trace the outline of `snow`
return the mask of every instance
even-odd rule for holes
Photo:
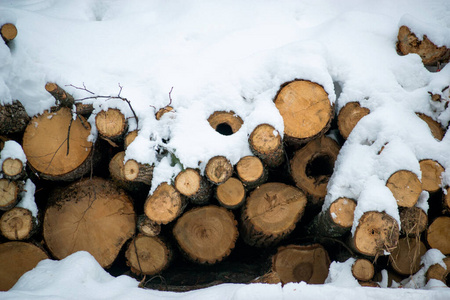
[[[88,121],[92,124],[91,140],[98,138],[94,123],[95,114],[110,107],[119,108],[127,118],[130,130],[139,129],[139,135],[127,149],[125,158],[155,165],[152,191],[162,182],[171,181],[182,168],[204,168],[210,157],[223,154],[234,164],[242,157],[250,154],[247,137],[258,124],[268,123],[283,135],[283,121],[273,102],[281,84],[296,79],[312,80],[323,86],[337,112],[348,102],[356,101],[371,111],[356,126],[341,149],[330,181],[323,211],[340,196],[358,200],[354,222],[367,210],[385,211],[399,222],[396,201],[385,185],[387,178],[399,169],[409,170],[421,178],[419,160],[434,159],[444,167],[442,186],[450,185],[450,135],[446,134],[441,142],[433,138],[427,125],[415,115],[422,112],[447,127],[450,121],[449,95],[450,65],[444,66],[440,72],[430,72],[415,53],[400,57],[395,50],[398,27],[408,25],[420,36],[426,35],[440,45],[450,46],[450,2],[443,0],[424,1],[420,0],[344,1],[324,0],[236,1],[176,0],[172,1],[104,0],[36,0],[13,1],[0,0],[0,23],[11,22],[18,27],[18,36],[7,46],[0,42],[0,100],[3,104],[19,99],[31,117],[54,105],[54,99],[44,88],[46,81],[55,82],[77,99],[93,96],[80,88],[84,87],[96,95],[126,97],[137,114],[138,123],[126,102],[116,99],[91,99],[82,101],[93,103],[95,111]],[[24,276],[10,292],[0,294],[1,299],[74,299],[199,298],[260,299],[264,298],[347,299],[375,298],[450,299],[449,290],[434,282],[419,287],[430,290],[360,288],[340,274],[348,272],[348,264],[332,263],[330,284],[315,286],[302,283],[284,285],[223,285],[183,294],[167,293],[138,289],[136,280],[123,276],[112,278],[86,253],[76,253],[61,261],[46,260]],[[229,136],[221,135],[208,125],[207,118],[216,110],[234,111],[244,122],[238,132]],[[156,121],[155,112],[170,103],[174,110]],[[427,211],[429,195],[423,193],[417,205]],[[32,208],[34,201],[28,193],[21,204]],[[429,93],[441,95],[442,103],[433,103]],[[33,191],[32,183],[27,183],[28,190]],[[161,157],[162,149],[170,154]]]
[[[9,158],[12,159],[16,159],[20,160],[23,164],[26,164],[27,160],[26,156],[20,144],[15,141],[11,140],[5,142],[3,148],[0,153],[0,166],[2,166],[4,161]]]

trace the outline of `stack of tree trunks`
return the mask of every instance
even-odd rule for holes
[[[209,159],[204,170],[185,168],[170,182],[160,183],[149,195],[153,174],[153,166],[125,159],[126,149],[140,132],[128,130],[127,120],[119,109],[96,111],[90,106],[81,105],[55,83],[48,83],[44,88],[56,98],[55,106],[41,114],[30,118],[19,101],[0,105],[0,151],[9,140],[20,144],[27,158],[26,163],[2,156],[0,187],[0,290],[8,290],[20,276],[45,258],[62,259],[75,252],[83,250],[92,254],[100,265],[114,274],[124,273],[142,279],[142,286],[179,290],[201,287],[222,282],[247,282],[286,283],[303,281],[313,284],[325,283],[331,261],[343,261],[353,257],[352,275],[364,286],[376,286],[377,273],[386,268],[399,280],[415,273],[421,268],[420,259],[428,248],[438,249],[445,255],[450,255],[450,189],[441,187],[440,176],[444,169],[436,160],[421,160],[422,182],[410,171],[398,170],[385,183],[397,200],[402,226],[385,212],[366,211],[358,221],[354,234],[350,233],[358,200],[342,197],[334,200],[326,211],[321,211],[327,191],[327,185],[342,146],[359,120],[371,112],[357,101],[348,103],[336,111],[323,87],[318,83],[298,79],[281,86],[273,101],[284,121],[284,134],[267,123],[256,126],[248,136],[249,148],[254,155],[242,157],[234,166],[226,156],[216,156]],[[232,135],[241,128],[243,120],[233,112],[217,111],[206,120],[219,134]],[[27,178],[36,185],[35,201],[40,211],[36,220],[27,209],[18,206]],[[428,213],[415,205],[422,191],[427,191],[434,202]],[[429,126],[436,139],[441,139],[446,131],[428,116],[418,114]],[[399,32],[398,51],[413,51],[402,44],[411,40],[403,35],[413,34],[402,27]],[[427,277],[445,281],[448,271],[432,266]],[[91,126],[86,119],[95,113],[95,125],[99,135],[97,141],[90,141]],[[449,53],[440,49],[435,61],[424,60],[425,64],[444,62]],[[10,26],[6,24],[2,28],[2,38],[8,43],[13,39]],[[158,121],[167,112],[176,113],[170,105],[155,114]],[[440,101],[432,94],[429,101]],[[147,275],[153,279],[145,281]]]

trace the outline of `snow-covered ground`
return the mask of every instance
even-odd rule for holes
[[[450,82],[450,65],[445,66],[440,72],[429,72],[417,54],[398,56],[395,45],[399,27],[406,24],[417,34],[425,34],[439,46],[450,46],[450,2],[446,0],[425,1],[421,0],[344,0],[215,1],[197,0],[188,1],[94,0],[32,0],[14,1],[0,0],[0,24],[11,22],[18,27],[18,36],[7,46],[0,42],[0,101],[6,103],[19,99],[31,117],[54,105],[54,99],[44,88],[46,82],[55,82],[77,98],[87,97],[86,92],[69,86],[85,87],[99,95],[120,95],[130,100],[139,120],[137,124],[127,104],[120,100],[94,100],[96,111],[118,106],[128,118],[130,131],[139,127],[139,135],[126,151],[126,159],[155,164],[153,189],[161,182],[170,180],[180,169],[179,165],[172,166],[169,159],[158,160],[155,150],[163,147],[176,156],[184,167],[202,167],[214,155],[225,155],[234,163],[250,152],[246,138],[259,123],[270,123],[282,134],[283,122],[273,102],[280,85],[294,79],[307,79],[321,84],[338,110],[350,101],[358,101],[372,112],[360,121],[342,148],[329,184],[324,209],[336,198],[342,196],[358,199],[355,222],[367,210],[385,211],[399,220],[396,202],[384,183],[394,170],[407,169],[421,177],[419,160],[427,158],[437,160],[446,170],[442,175],[442,186],[450,185],[450,135],[446,134],[441,142],[433,138],[428,127],[415,113],[424,113],[447,127],[450,122],[449,89],[442,91]],[[79,252],[59,262],[47,260],[22,277],[11,291],[0,294],[0,299],[145,299],[152,298],[241,299],[274,299],[278,298],[327,299],[450,299],[450,290],[437,282],[415,285],[423,289],[362,288],[344,276],[347,268],[333,263],[330,276],[337,270],[344,275],[329,278],[330,283],[323,285],[289,284],[285,286],[256,284],[248,285],[228,284],[182,294],[137,289],[138,282],[126,276],[114,278],[100,268],[90,254]],[[206,118],[216,110],[233,110],[245,122],[238,132],[229,136],[220,135],[209,126]],[[170,102],[176,113],[168,113],[159,121],[154,118],[154,112]],[[443,101],[437,104],[431,102],[429,92],[441,94]],[[427,208],[426,194],[419,205]],[[97,138],[94,125],[91,138]],[[376,154],[389,141],[381,155]]]

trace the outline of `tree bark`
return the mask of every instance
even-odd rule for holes
[[[205,168],[205,175],[207,179],[211,182],[216,185],[222,184],[232,176],[233,172],[233,166],[227,158],[223,156],[215,156],[210,159],[207,164]]]
[[[153,194],[149,195],[145,202],[144,207],[144,211],[147,217],[152,221],[158,224],[166,224],[176,219],[184,210],[186,206],[186,201],[184,197],[171,185],[163,181],[156,189]]]
[[[391,175],[387,181],[386,185],[391,191],[394,197],[397,201],[398,207],[413,207],[417,202],[422,191],[422,184],[417,175],[410,171],[406,170],[399,170]]]
[[[441,185],[441,174],[446,170],[437,161],[429,159],[424,159],[419,162],[422,175],[421,182],[422,180],[422,189],[429,192],[436,192],[440,189]]]
[[[25,208],[15,207],[10,210],[6,212],[1,216],[0,221],[0,231],[3,236],[10,240],[24,240],[28,239],[36,232],[37,226],[37,221],[35,217],[33,217],[31,211]]]
[[[374,276],[375,272],[375,269],[373,263],[367,259],[363,258],[359,258],[357,259],[356,259],[352,266],[352,274],[358,281],[367,282],[371,281]]]
[[[118,109],[112,108],[107,109],[109,110],[104,110],[97,113],[95,117],[95,123],[100,137],[104,139],[114,146],[122,142],[125,134],[127,132],[128,124],[122,112]]]
[[[409,236],[419,236],[427,228],[428,224],[428,217],[426,213],[421,208],[415,207],[405,208],[407,207],[399,207],[401,226],[401,231],[404,235]]]
[[[359,102],[349,102],[341,108],[337,117],[338,128],[341,135],[344,139],[347,139],[353,129],[359,121],[359,120],[370,113],[369,109],[361,106]]]
[[[6,211],[12,208],[17,204],[20,199],[20,193],[22,192],[24,184],[22,181],[12,181],[1,177],[0,182],[0,210]]]
[[[191,202],[198,205],[202,205],[208,203],[212,194],[213,189],[211,183],[207,179],[203,177],[197,169],[187,168],[178,174],[175,179],[174,185],[177,190],[183,195],[189,198]]]
[[[268,178],[268,170],[260,159],[256,156],[245,156],[240,159],[236,165],[236,172],[238,177],[246,188],[247,190],[252,189],[266,182]]]
[[[244,204],[246,195],[244,187],[241,181],[237,178],[231,177],[224,183],[217,186],[216,191],[216,197],[220,204],[222,206],[229,209],[235,209],[240,207]]]
[[[17,36],[17,29],[15,25],[11,23],[6,23],[2,25],[0,29],[0,34],[5,42],[5,43],[9,43],[11,41]]]
[[[154,167],[153,165],[145,164],[138,163],[138,162],[132,159],[130,159],[125,162],[123,172],[124,172],[124,176],[126,180],[134,182],[140,182],[150,186],[152,181],[153,175],[153,171]]]
[[[157,236],[160,234],[161,230],[161,225],[156,223],[152,221],[144,214],[143,215],[139,215],[137,221],[137,228],[139,232],[140,233],[146,236],[152,237]]]
[[[253,154],[261,159],[268,167],[273,168],[281,165],[285,160],[285,155],[282,137],[276,129],[272,126],[268,124],[260,124],[253,130],[248,140],[250,148]]]
[[[427,249],[424,243],[420,241],[419,237],[404,237],[398,240],[398,246],[394,249],[389,257],[389,260],[393,269],[398,273],[404,275],[411,275],[416,273],[420,269],[421,265],[421,257],[426,253]]]
[[[116,184],[120,187],[124,189],[129,192],[136,192],[143,188],[144,183],[127,180],[125,176],[125,165],[124,163],[125,151],[122,151],[115,154],[109,163],[109,170],[111,177]]]
[[[225,111],[217,111],[208,117],[208,121],[211,127],[219,133],[223,135],[231,135],[235,133],[239,130],[243,123],[242,119],[238,116],[232,111],[229,112]]]
[[[7,135],[11,134],[20,133],[24,131],[28,124],[30,120],[30,118],[21,102],[17,100],[9,104],[0,105],[0,135]]]
[[[439,216],[428,226],[426,238],[428,243],[430,247],[440,250],[442,254],[446,255],[450,254],[450,217],[446,216]]]
[[[50,93],[56,100],[59,107],[66,107],[70,109],[72,109],[72,108],[75,103],[74,98],[69,94],[55,83],[49,82],[47,82],[45,86],[46,91]]]

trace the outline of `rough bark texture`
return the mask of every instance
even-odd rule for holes
[[[445,132],[440,123],[437,122],[430,117],[426,115],[421,113],[417,113],[417,116],[427,123],[427,124],[430,129],[432,136],[436,139],[440,141],[443,139]]]
[[[217,111],[209,116],[208,121],[211,127],[219,133],[223,135],[231,135],[235,133],[239,130],[243,123],[242,119],[238,116],[232,111],[228,112],[224,111]]]
[[[353,129],[359,121],[359,120],[370,113],[369,109],[361,106],[359,102],[349,102],[341,108],[337,117],[338,127],[340,133],[343,138],[347,139]]]
[[[258,157],[254,156],[245,156],[240,159],[236,165],[236,172],[238,177],[242,182],[246,189],[252,189],[266,182],[268,178],[268,171],[264,164]]]
[[[214,184],[218,185],[223,183],[231,177],[233,173],[233,166],[227,158],[223,156],[215,156],[210,159],[207,164],[205,168],[205,175],[208,180]]]
[[[419,162],[422,175],[421,182],[422,180],[422,189],[429,192],[435,192],[439,190],[441,186],[441,176],[445,169],[437,161],[429,159],[424,159]]]
[[[20,194],[23,189],[24,184],[20,181],[12,181],[1,177],[0,182],[0,210],[4,210],[5,211],[10,209],[14,207],[20,199]]]
[[[191,202],[195,204],[200,205],[208,203],[212,194],[213,189],[211,183],[203,177],[197,169],[187,168],[179,173],[176,177],[174,185],[177,190],[183,195],[189,198]]]
[[[3,24],[0,29],[0,35],[1,35],[3,40],[7,43],[13,40],[17,35],[17,29],[15,25],[11,23],[5,23],[7,24]]]
[[[10,240],[25,240],[31,237],[35,232],[37,228],[37,221],[35,217],[33,217],[31,211],[25,208],[15,207],[10,210],[6,212],[1,216],[0,221],[0,231],[3,236]]]
[[[8,104],[0,104],[0,135],[5,135],[19,133],[24,131],[30,120],[30,118],[27,113],[24,107],[19,100]]]
[[[427,228],[428,224],[428,217],[426,213],[420,208],[416,207],[412,207],[408,208],[403,207],[399,208],[400,216],[401,227],[401,231],[404,235],[409,236],[418,236]]]
[[[220,185],[216,189],[216,197],[220,204],[222,206],[229,209],[235,209],[240,207],[244,204],[245,200],[246,193],[243,185],[241,181],[237,178],[231,177],[227,181]]]
[[[166,224],[176,219],[184,210],[186,206],[186,202],[184,197],[171,185],[163,181],[156,189],[153,194],[149,195],[144,205],[144,211],[147,217],[154,222],[158,224]]]
[[[363,258],[359,258],[357,259],[356,259],[352,266],[352,273],[355,278],[360,281],[367,282],[371,280],[374,276],[375,271],[373,263],[367,259]]]
[[[425,244],[420,241],[418,237],[406,237],[399,239],[398,246],[394,249],[389,257],[389,260],[393,269],[398,273],[404,275],[409,275],[414,274],[420,269],[421,265],[421,258],[427,250]]]
[[[137,181],[132,181],[128,180],[125,176],[125,166],[124,161],[125,153],[126,152],[122,151],[115,154],[109,163],[109,170],[111,177],[116,184],[120,187],[130,192],[134,192],[138,191],[142,189],[144,185],[144,183]]]
[[[130,159],[125,162],[123,172],[124,172],[124,176],[126,180],[134,182],[140,182],[150,186],[152,181],[153,175],[153,170],[154,166],[153,165],[145,164],[138,163],[138,162],[132,159]]]
[[[422,184],[418,178],[417,175],[410,171],[406,170],[399,170],[391,175],[387,181],[386,185],[391,191],[394,197],[397,201],[397,205],[400,207],[413,207],[417,202],[422,191]]]
[[[75,103],[74,98],[64,90],[55,83],[49,82],[45,85],[45,89],[56,99],[57,103],[58,106],[62,107],[66,107],[71,109]]]
[[[283,142],[282,138],[279,132],[272,126],[268,124],[260,124],[253,130],[249,138],[249,145],[251,150],[253,154],[260,158],[268,167],[273,168],[278,166],[282,164],[285,160],[285,156]]]
[[[157,236],[160,234],[161,230],[161,225],[156,223],[152,221],[144,214],[143,215],[139,215],[137,221],[137,228],[139,232],[140,233],[147,236],[154,237],[152,236]]]
[[[428,243],[430,247],[440,250],[444,255],[450,254],[450,217],[446,216],[440,216],[433,221],[429,226],[427,230],[427,234],[426,238]]]

